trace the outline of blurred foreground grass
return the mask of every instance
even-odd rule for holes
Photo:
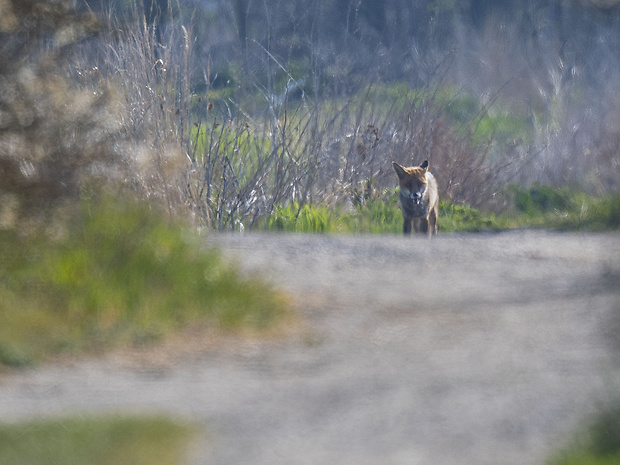
[[[191,441],[198,432],[198,427],[188,423],[177,422],[164,417],[141,417],[106,416],[90,418],[70,418],[50,420],[39,420],[13,425],[0,425],[0,464],[7,465],[134,465],[140,464],[159,465],[179,465],[184,463]]]
[[[574,439],[568,447],[555,454],[547,461],[547,465],[620,465],[620,401],[614,406],[601,412],[586,426],[576,434]]]
[[[54,464],[73,465],[133,465],[138,464],[161,465],[178,465],[185,462],[192,441],[199,432],[199,426],[189,423],[176,421],[163,417],[106,416],[97,417],[82,417],[47,420],[37,420],[8,425],[0,425],[0,463],[4,465],[50,465]],[[568,447],[555,453],[546,461],[546,465],[620,465],[620,405],[599,413],[588,425],[575,434],[575,438]]]
[[[259,277],[246,276],[222,260],[216,250],[206,250],[197,237],[184,228],[174,224],[146,204],[104,196],[82,202],[80,211],[63,231],[53,232],[61,238],[50,239],[48,235],[39,234],[21,235],[16,229],[0,231],[0,365],[20,366],[30,364],[56,353],[79,353],[97,351],[113,347],[145,344],[158,339],[170,332],[195,324],[234,329],[245,327],[266,328],[286,313],[287,303],[284,296]]]

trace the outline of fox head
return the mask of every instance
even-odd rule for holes
[[[404,167],[393,161],[393,167],[399,178],[401,196],[409,200],[413,203],[417,205],[421,203],[427,190],[428,184],[426,174],[428,170],[428,161],[426,160],[418,167]]]

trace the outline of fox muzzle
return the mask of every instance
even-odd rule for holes
[[[411,200],[412,200],[414,204],[418,205],[422,202],[425,191],[426,190],[421,190],[423,191],[416,192],[412,192],[409,196]]]

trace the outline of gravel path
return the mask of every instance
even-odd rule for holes
[[[314,464],[427,464],[456,465],[541,464],[548,452],[559,445],[580,420],[620,394],[620,235],[568,234],[522,231],[487,235],[440,235],[432,240],[377,236],[223,235],[209,238],[246,269],[263,273],[294,296],[304,327],[285,338],[260,341],[248,338],[233,344],[211,344],[170,358],[166,363],[144,363],[121,356],[61,364],[0,376],[0,421],[15,421],[26,418],[80,412],[118,411],[161,412],[189,417],[206,424],[209,437],[204,450],[196,453],[197,464]]]

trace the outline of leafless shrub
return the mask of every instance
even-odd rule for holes
[[[457,202],[480,206],[488,202],[500,185],[510,164],[511,157],[498,157],[494,160],[489,155],[490,146],[488,142],[475,143],[469,127],[459,128],[446,122],[445,107],[450,97],[440,96],[437,88],[430,86],[424,89],[404,89],[402,93],[394,95],[391,100],[382,95],[375,101],[369,100],[352,120],[351,144],[344,157],[344,169],[341,173],[341,182],[359,192],[371,188],[381,191],[395,186],[395,178],[389,162],[393,160],[406,165],[416,165],[427,159],[438,180],[442,197]],[[361,121],[373,121],[364,126]],[[476,123],[472,119],[470,127]]]
[[[189,62],[192,51],[191,30],[180,22],[173,22],[164,27],[157,17],[154,23],[148,23],[145,11],[135,4],[125,17],[119,18],[109,15],[109,32],[104,42],[106,46],[98,59],[98,67],[101,71],[100,78],[117,88],[122,96],[123,114],[120,120],[125,138],[117,144],[129,168],[128,182],[146,198],[162,202],[173,212],[183,208],[185,201],[184,185],[188,165],[190,97]],[[168,16],[172,18],[170,2]],[[85,57],[83,62],[88,63],[90,58]]]
[[[275,207],[295,201],[300,207],[309,202],[356,206],[393,188],[396,184],[391,165],[392,160],[407,164],[416,164],[428,159],[439,180],[443,198],[479,206],[490,203],[510,163],[508,158],[490,159],[489,144],[475,144],[470,131],[459,131],[445,121],[443,112],[446,101],[431,89],[412,91],[407,88],[386,98],[386,90],[369,88],[367,92],[339,104],[304,103],[271,105],[268,117],[235,119],[205,127],[199,122],[192,134],[192,167],[188,185],[190,203],[207,226],[218,229],[233,229],[241,226],[251,228],[257,220],[273,212]]]

